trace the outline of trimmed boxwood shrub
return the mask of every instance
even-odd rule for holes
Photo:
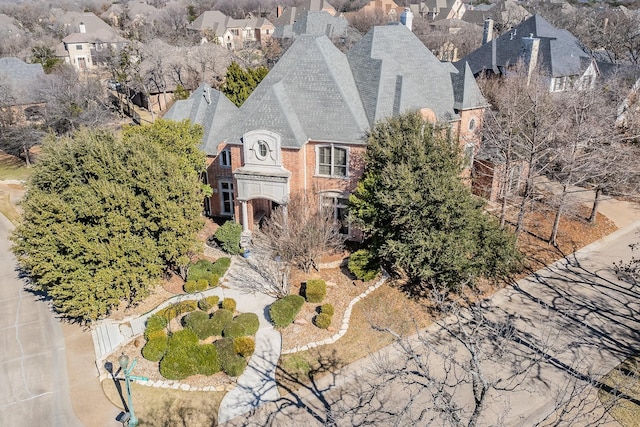
[[[233,221],[227,221],[220,227],[216,231],[213,238],[218,242],[224,251],[232,255],[239,254],[241,250],[240,245],[240,241],[242,230],[242,225]]]
[[[224,309],[220,309],[215,312],[211,318],[213,335],[222,335],[222,332],[228,323],[232,322],[233,318],[233,313],[228,310]]]
[[[254,313],[242,313],[235,317],[233,321],[242,325],[245,331],[245,335],[255,335],[259,328],[259,320],[258,316]]]
[[[319,313],[321,314],[316,315],[314,319],[314,323],[317,327],[322,329],[326,329],[330,326],[332,318],[332,317],[327,314],[323,313]]]
[[[377,275],[380,269],[379,264],[372,253],[366,249],[360,249],[351,255],[348,262],[348,268],[350,272],[359,279],[366,281],[373,280]]]
[[[209,296],[198,300],[197,304],[199,309],[206,312],[210,310],[217,305],[219,301],[219,297],[217,296]]]
[[[200,260],[189,268],[187,278],[187,283],[192,281],[199,282],[190,287],[199,290],[205,290],[208,286],[215,287],[218,285],[220,274],[217,272],[221,269],[213,263],[207,260]],[[186,290],[186,283],[185,286],[185,291],[190,292]],[[206,283],[202,282],[198,281],[206,281]]]
[[[320,303],[325,298],[326,294],[326,284],[324,280],[320,279],[311,279],[306,282],[305,289],[305,296],[307,301],[311,303]]]
[[[145,345],[142,350],[142,356],[149,361],[156,362],[160,361],[165,354],[167,349],[168,338],[166,332],[163,330],[157,330],[149,333],[149,337]]]
[[[235,354],[236,353],[244,357],[251,356],[255,350],[255,339],[250,336],[243,336],[234,339],[233,342]]]
[[[292,323],[304,303],[304,298],[298,295],[289,295],[274,302],[269,309],[269,313],[272,321],[276,327],[285,327]]]
[[[234,321],[230,322],[224,327],[223,334],[224,337],[235,338],[248,335],[245,330],[244,326],[234,320]]]
[[[201,345],[198,345],[193,353],[193,360],[197,367],[198,374],[205,375],[213,375],[221,370],[219,359],[216,347],[212,344],[205,344]]]
[[[224,338],[215,342],[215,344],[222,369],[228,375],[236,377],[242,373],[246,367],[246,362],[245,358],[237,354],[234,347],[234,340],[230,338]]]
[[[213,287],[217,287],[219,283],[219,275],[215,273],[209,273],[206,278],[208,286]]]
[[[231,263],[231,259],[227,257],[221,257],[214,262],[212,268],[211,272],[222,278],[228,269]]]
[[[209,281],[206,279],[200,279],[196,281],[196,291],[203,291],[207,289],[209,285]]]
[[[237,304],[235,300],[231,298],[225,298],[222,302],[221,307],[224,309],[231,311],[232,313],[235,312]]]
[[[333,316],[334,314],[334,307],[331,303],[327,303],[320,306],[320,313],[325,314],[326,314],[329,316]]]
[[[167,322],[171,321],[174,318],[186,313],[197,310],[197,302],[194,300],[186,300],[171,305],[157,312],[156,314],[165,318]]]
[[[184,285],[183,288],[185,292],[190,293],[195,293],[197,290],[197,281],[193,280],[187,280]]]
[[[158,314],[153,314],[147,319],[146,324],[145,332],[144,333],[145,339],[149,339],[149,334],[155,331],[164,330],[168,323],[167,319],[163,316]]]
[[[210,336],[215,335],[215,331],[216,333],[214,322],[210,319],[208,314],[202,311],[195,311],[190,313],[183,317],[182,322],[183,326],[190,329],[195,332],[199,339],[203,340]]]
[[[167,349],[166,353],[160,362],[160,373],[166,378],[175,380],[179,380],[198,373],[197,363],[191,355],[197,351],[198,341],[197,335],[189,329],[184,329],[174,333],[169,337]]]

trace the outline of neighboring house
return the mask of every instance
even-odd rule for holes
[[[100,16],[102,19],[110,21],[112,26],[119,27],[129,21],[134,27],[148,25],[152,24],[159,12],[155,7],[141,0],[136,1],[130,1],[124,4],[120,3],[114,3]]]
[[[307,15],[307,12],[312,11],[323,11],[332,16],[337,16],[338,14],[334,7],[327,0],[304,0],[299,5],[286,8],[279,6],[276,9],[276,17],[272,22],[277,27],[287,26],[287,25],[291,26],[296,22],[300,20]]]
[[[85,70],[92,69],[98,66],[103,65],[105,56],[110,48],[117,48],[127,43],[127,40],[118,35],[117,31],[111,27],[95,15],[87,12],[82,14],[76,13],[70,13],[65,16],[67,20],[61,22],[70,34],[62,39],[62,43],[56,48],[56,55],[62,59],[68,64],[73,66],[78,70]]]
[[[221,11],[205,11],[189,25],[189,29],[200,32],[203,36],[203,40],[214,41],[226,47],[230,50],[238,49],[254,43],[258,43],[264,45],[272,36],[275,28],[273,24],[265,18],[257,18],[250,16],[244,19],[234,19],[225,15]]]
[[[448,19],[462,19],[467,7],[461,0],[428,0],[413,4],[410,4],[410,8],[414,16],[427,20]]]
[[[550,91],[555,92],[567,90],[577,86],[591,86],[600,72],[600,68],[609,68],[610,64],[601,64],[581,48],[581,44],[571,33],[566,30],[555,28],[539,15],[535,15],[500,36],[489,41],[473,52],[458,61],[459,64],[467,63],[475,76],[484,73],[503,75],[522,60],[530,72],[537,68],[548,75]]]
[[[292,24],[277,26],[274,31],[273,37],[276,39],[293,39],[301,35],[325,35],[331,39],[346,37],[350,30],[349,22],[342,16],[334,16],[325,11],[305,11],[305,14],[301,14],[297,20]]]
[[[481,26],[484,26],[486,19],[492,19],[497,36],[507,30],[518,25],[525,20],[531,17],[531,13],[513,0],[500,0],[493,4],[481,4],[474,7],[468,7],[461,18],[463,21]]]
[[[45,74],[41,64],[28,64],[17,58],[5,57],[7,58],[0,58],[0,108],[5,109],[10,109],[12,112],[12,120],[14,125],[20,125],[29,122],[40,122],[43,118],[44,114],[45,102],[41,93],[41,89],[45,78]]]
[[[187,101],[177,101],[164,118],[178,120],[187,118],[204,126],[205,136],[201,147],[208,156],[207,181],[215,191],[206,206],[208,215],[234,217],[248,234],[254,226],[254,220],[268,214],[273,207],[285,204],[293,192],[314,192],[322,206],[333,207],[336,219],[342,221],[344,235],[354,237],[345,216],[347,201],[363,171],[366,146],[363,138],[368,129],[379,120],[411,110],[420,111],[425,118],[447,124],[461,147],[465,150],[469,164],[480,143],[476,130],[481,123],[486,103],[468,67],[457,69],[450,63],[441,63],[408,28],[399,24],[374,28],[344,55],[326,36],[299,36],[241,107],[237,109],[221,94],[203,84]]]
[[[392,0],[372,0],[363,6],[358,12],[373,13],[377,11],[381,11],[384,15],[388,17],[389,21],[398,21],[401,13],[404,11],[404,6],[399,6]]]

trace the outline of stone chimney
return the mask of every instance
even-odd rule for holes
[[[82,22],[80,22],[79,25],[79,32],[82,33],[86,33],[86,28],[84,23]]]
[[[401,24],[405,25],[411,32],[412,30],[412,26],[413,14],[410,9],[411,8],[405,8],[403,12],[400,15],[400,20]]]
[[[537,62],[539,50],[540,39],[533,37],[533,32],[527,37],[522,37],[523,53],[523,60],[527,66],[528,82],[529,83],[533,72],[537,65]]]
[[[487,18],[484,22],[483,38],[482,43],[483,44],[490,42],[494,39],[494,20],[491,18]]]

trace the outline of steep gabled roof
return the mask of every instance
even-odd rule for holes
[[[333,16],[325,11],[306,11],[308,12],[293,24],[282,25],[275,28],[273,38],[294,38],[302,34],[313,35],[326,35],[330,38],[337,37],[345,35],[348,29],[349,25],[348,21],[342,16]]]
[[[537,64],[553,77],[568,76],[581,74],[588,65],[590,57],[580,46],[580,42],[568,31],[555,28],[539,15],[534,15],[498,38],[494,41],[485,44],[459,61],[459,63],[468,63],[474,75],[486,70],[493,70],[492,51],[492,43],[496,44],[496,67],[503,67],[516,64],[524,55],[526,38],[532,37],[540,40],[537,60]]]
[[[275,26],[293,25],[297,21],[301,19],[306,15],[308,11],[325,11],[331,15],[335,15],[336,11],[328,1],[324,0],[307,0],[300,3],[299,5],[286,8],[281,15],[272,21]]]
[[[254,129],[263,129],[275,132],[282,136],[282,147],[300,148],[309,140],[357,143],[368,127],[368,123],[346,57],[324,36],[301,36],[288,50],[245,102],[234,120],[227,124],[226,140],[232,143],[239,143],[243,134]]]
[[[231,18],[225,15],[221,12],[217,10],[212,11],[205,11],[192,22],[187,28],[200,31],[209,30],[213,31],[217,35],[222,35],[227,27],[227,23]]]
[[[482,94],[477,84],[468,63],[460,64],[459,65],[458,73],[452,73],[452,79],[455,99],[454,108],[458,110],[462,110],[473,109],[481,107],[485,107],[489,105],[487,101]]]
[[[451,78],[452,67],[442,63],[428,50],[412,32],[402,25],[376,26],[356,44],[347,54],[360,95],[370,124],[403,111],[412,109],[431,108],[439,120],[450,120],[455,118],[453,89]]]
[[[200,147],[207,155],[217,155],[217,145],[222,141],[220,136],[225,125],[237,114],[238,108],[225,96],[220,92],[211,88],[208,84],[204,83],[198,87],[188,99],[177,101],[167,113],[162,117],[166,119],[180,121],[188,118],[193,123],[202,125],[204,129],[203,141]]]

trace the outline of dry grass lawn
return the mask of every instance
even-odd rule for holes
[[[640,380],[640,356],[635,356],[626,360],[600,379],[601,382],[621,392],[624,396],[616,396],[609,392],[604,390],[599,390],[598,395],[603,405],[609,409],[609,414],[624,427],[634,427],[639,425],[640,415]]]

